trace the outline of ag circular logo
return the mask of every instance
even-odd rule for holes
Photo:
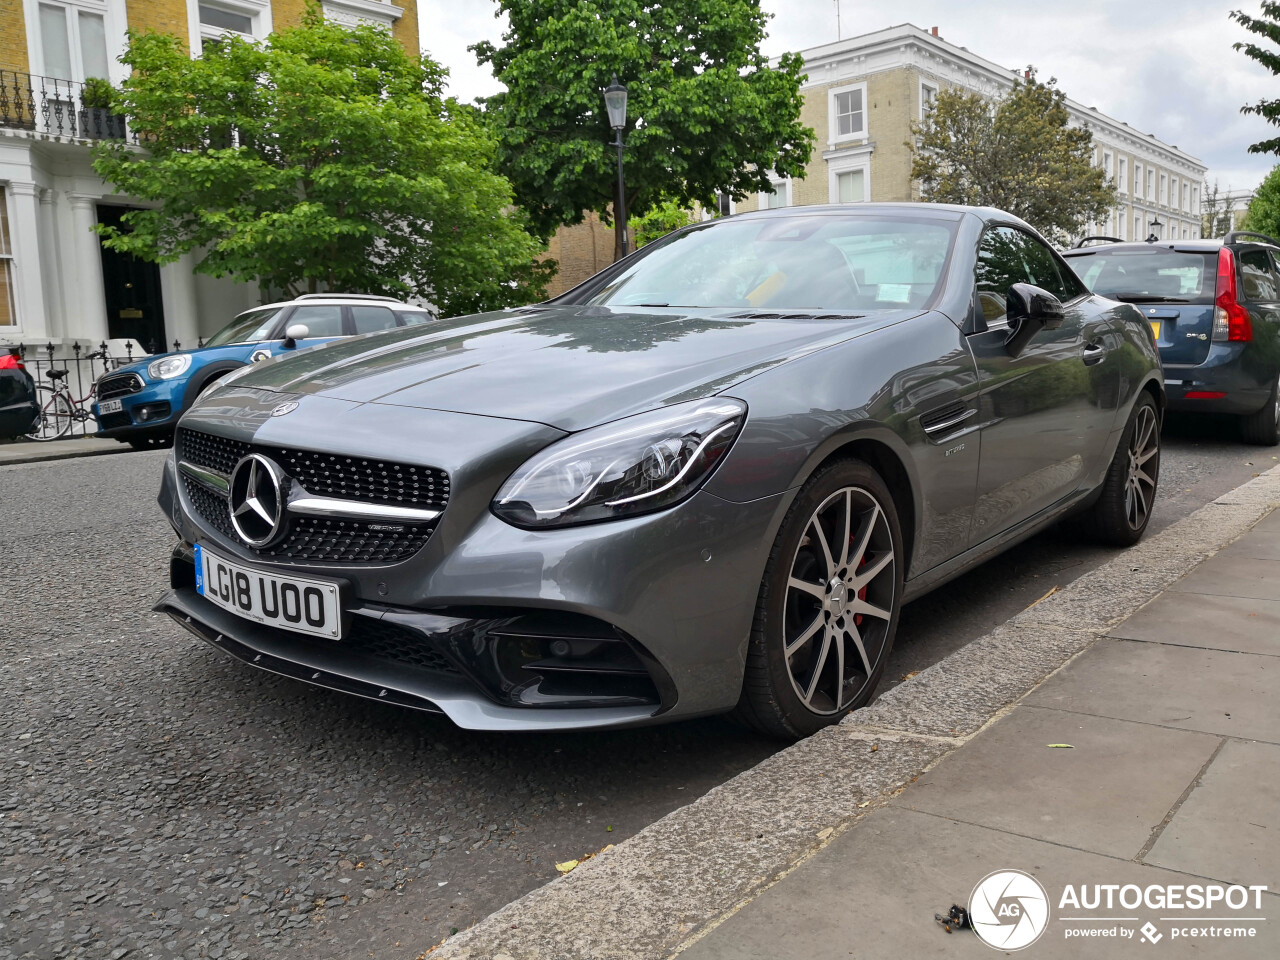
[[[996,871],[979,881],[971,894],[968,906],[970,922],[977,935],[987,944],[995,948],[1010,951],[1020,950],[1034,943],[1048,927],[1049,903],[1047,892],[1035,878],[1024,872],[1015,870]]]

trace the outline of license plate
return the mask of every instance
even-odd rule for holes
[[[1161,321],[1150,321],[1150,325],[1152,329],[1155,341],[1159,341],[1161,330]]]
[[[102,414],[107,414],[121,412],[122,408],[122,400],[117,399],[103,401],[99,403],[99,412]]]
[[[197,592],[215,605],[252,621],[297,632],[337,639],[341,637],[341,612],[338,586],[333,583],[264,573],[225,559],[196,543],[195,548],[196,583]]]

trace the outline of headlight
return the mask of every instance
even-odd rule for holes
[[[680,502],[698,489],[728,452],[745,419],[747,405],[735,399],[716,398],[675,405],[587,430],[558,441],[529,460],[506,481],[491,506],[500,518],[522,527],[557,527],[625,517],[660,510]]]
[[[176,354],[158,359],[149,364],[147,368],[148,376],[152,379],[165,380],[175,378],[188,370],[191,363],[191,354]]]

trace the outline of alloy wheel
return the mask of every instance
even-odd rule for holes
[[[807,709],[819,715],[831,715],[849,707],[870,682],[884,653],[896,601],[896,561],[888,519],[876,498],[862,487],[845,487],[828,496],[811,516],[793,558],[788,581],[784,618],[784,655],[793,690]]]
[[[1144,526],[1154,499],[1158,474],[1159,432],[1156,414],[1153,408],[1149,405],[1140,407],[1129,442],[1125,502],[1125,517],[1131,529],[1138,530]]]

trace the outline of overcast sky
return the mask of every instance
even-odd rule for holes
[[[1034,63],[1042,79],[1055,75],[1069,96],[1193,154],[1209,167],[1208,178],[1234,188],[1253,188],[1280,158],[1247,154],[1248,145],[1278,132],[1260,118],[1241,116],[1239,106],[1264,98],[1280,98],[1280,80],[1231,47],[1234,42],[1253,36],[1227,18],[1232,8],[1258,13],[1258,0],[1227,2],[1216,0],[1075,0],[1071,3],[1031,3],[1000,0],[903,0],[893,3],[840,0],[840,31],[845,38],[907,21],[926,29],[937,25],[943,38],[1010,69]],[[499,40],[502,27],[492,0],[419,0],[422,48],[451,70],[451,93],[466,101],[500,89],[487,68],[480,68],[466,46],[482,39]],[[764,51],[769,56],[831,42],[838,37],[835,0],[764,0],[763,7],[773,15]]]

